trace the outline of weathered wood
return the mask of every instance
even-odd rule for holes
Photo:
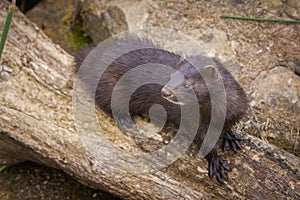
[[[258,139],[251,136],[245,135],[244,150],[235,155],[231,152],[224,154],[233,170],[229,175],[231,181],[221,186],[214,180],[209,180],[206,170],[207,163],[202,159],[195,159],[189,155],[185,155],[170,166],[154,173],[133,174],[121,171],[113,166],[106,165],[93,157],[84,145],[80,135],[76,132],[72,105],[73,83],[75,76],[72,66],[73,58],[58,46],[54,44],[33,24],[24,17],[20,12],[16,12],[13,21],[6,47],[1,62],[13,70],[10,80],[0,82],[0,153],[0,161],[4,164],[26,160],[30,160],[61,169],[75,177],[83,183],[93,187],[103,189],[124,198],[139,199],[217,199],[225,198],[232,199],[300,199],[300,159]],[[99,118],[105,128],[105,133],[125,150],[135,150],[134,144],[130,138],[121,133],[108,118],[99,113]],[[8,6],[8,1],[0,1],[0,24],[3,24]]]

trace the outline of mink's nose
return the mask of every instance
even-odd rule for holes
[[[170,97],[170,95],[171,97],[173,93],[169,88],[165,87],[164,87],[161,92],[162,96],[166,98]]]

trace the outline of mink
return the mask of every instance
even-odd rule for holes
[[[136,37],[129,37],[112,44],[109,48],[113,49],[117,52],[124,49],[129,48],[133,49],[111,62],[100,78],[95,92],[95,103],[104,111],[112,116],[111,103],[113,90],[120,78],[130,70],[138,66],[150,63],[168,66],[175,70],[172,72],[165,72],[170,79],[163,85],[152,83],[143,85],[133,92],[130,98],[129,105],[129,116],[126,112],[126,107],[122,103],[122,97],[126,103],[126,90],[122,90],[118,91],[118,98],[121,99],[116,111],[117,115],[115,119],[119,127],[125,127],[129,129],[134,126],[134,122],[130,116],[141,114],[147,114],[152,105],[157,104],[162,105],[166,111],[167,115],[167,121],[179,127],[181,120],[181,106],[191,103],[189,101],[191,92],[195,93],[199,109],[200,118],[196,136],[193,143],[193,152],[197,152],[200,148],[206,135],[211,119],[212,99],[210,95],[214,92],[214,86],[216,82],[220,81],[224,84],[224,88],[226,104],[224,108],[216,108],[221,112],[225,112],[225,120],[219,141],[205,157],[208,162],[208,174],[210,178],[216,177],[217,181],[221,183],[228,179],[227,172],[231,170],[222,157],[218,155],[217,151],[220,146],[224,150],[229,147],[234,151],[242,148],[240,143],[241,139],[236,136],[232,131],[232,127],[244,116],[248,107],[248,102],[244,91],[227,69],[226,70],[217,59],[201,55],[184,57],[180,55],[158,47],[149,40]],[[78,52],[75,56],[76,66],[77,71],[83,61],[94,47],[88,47]],[[153,73],[150,65],[147,76],[153,77],[162,76],[160,73]],[[127,81],[125,86],[130,87],[137,84],[134,76],[131,80]],[[79,78],[86,80],[89,76],[93,76],[93,72],[85,74]],[[132,48],[133,46],[146,48]],[[188,121],[193,121],[193,119],[184,119]],[[217,101],[214,105],[219,105]],[[89,88],[89,82],[86,87]]]

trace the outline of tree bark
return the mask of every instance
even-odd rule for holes
[[[243,150],[234,155],[230,151],[224,154],[233,170],[229,175],[230,179],[226,184],[220,185],[214,180],[209,179],[207,173],[207,164],[205,160],[187,154],[169,166],[153,173],[130,173],[121,171],[117,168],[95,159],[88,150],[75,128],[72,99],[75,76],[73,69],[73,57],[68,54],[44,35],[42,31],[24,17],[18,10],[15,14],[2,60],[2,64],[12,69],[9,80],[0,82],[0,164],[9,164],[29,160],[53,167],[59,168],[72,175],[85,184],[95,188],[103,189],[123,198],[140,199],[217,199],[225,198],[232,199],[300,199],[300,159],[254,137],[244,134]],[[118,130],[108,117],[104,114],[98,112],[98,116],[101,121],[101,127],[106,127],[104,133],[125,150],[132,150],[136,148],[133,141],[127,136]],[[8,7],[8,1],[0,1],[0,24],[4,23]],[[127,161],[119,157],[120,163]]]

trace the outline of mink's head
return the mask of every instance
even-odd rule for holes
[[[213,60],[205,57],[192,57],[181,61],[175,73],[171,74],[169,80],[163,88],[161,92],[162,97],[175,104],[183,105],[191,103],[210,104],[210,96],[211,90],[208,90],[208,87],[213,86],[216,82],[220,80],[219,72],[214,62],[208,62]]]

